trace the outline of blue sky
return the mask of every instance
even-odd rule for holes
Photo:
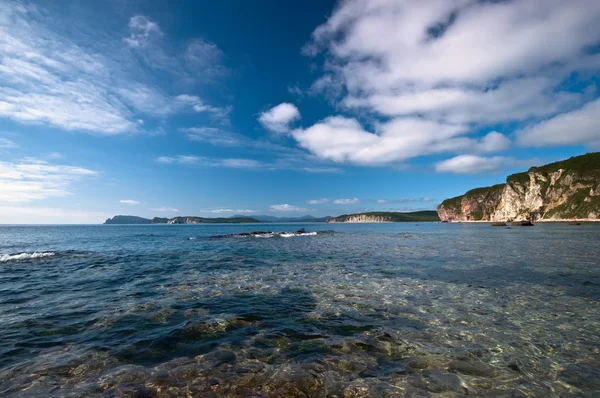
[[[434,0],[426,2],[393,0],[209,2],[124,0],[35,2],[0,0],[0,223],[98,223],[115,214],[170,217],[179,215],[228,216],[236,214],[269,214],[281,216],[332,215],[369,210],[403,211],[434,208],[440,201],[475,187],[503,182],[506,175],[536,165],[599,149],[600,2],[593,0],[531,0],[492,2],[477,0]]]

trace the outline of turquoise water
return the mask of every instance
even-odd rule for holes
[[[250,396],[372,397],[411,396],[591,396],[600,389],[600,225],[539,224],[534,227],[494,228],[486,224],[393,223],[389,224],[349,224],[125,226],[0,226],[0,396],[75,397],[106,396],[152,397],[157,396],[245,397]],[[209,237],[255,230],[293,231],[300,228],[324,232],[313,236],[222,238]]]

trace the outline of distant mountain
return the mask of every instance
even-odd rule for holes
[[[309,215],[298,217],[278,217],[266,215],[254,215],[251,217],[260,221],[260,222],[279,223],[304,222],[325,222],[333,217],[330,216],[320,217],[316,217]],[[244,216],[239,215],[235,215],[231,218],[239,218]]]
[[[135,216],[125,215],[117,215],[112,218],[107,219],[104,223],[105,224],[150,224],[152,220],[144,218]]]
[[[244,216],[228,218],[208,218],[188,216],[184,217],[164,218],[155,217],[152,220],[136,216],[118,215],[111,218],[107,219],[104,224],[191,224],[214,223],[259,223],[260,221],[254,218]]]
[[[441,221],[436,211],[418,211],[416,212],[409,212],[405,213],[395,212],[372,212],[344,215],[333,218],[327,221],[331,223],[345,222],[354,223],[359,223],[363,222],[367,223],[376,222],[418,222]]]

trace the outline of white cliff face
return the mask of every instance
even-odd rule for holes
[[[490,221],[499,222],[510,220],[519,221],[531,219],[533,214],[537,214],[544,205],[544,200],[542,196],[542,190],[543,184],[549,180],[543,175],[531,172],[529,175],[529,184],[511,183],[507,183],[504,189],[497,209],[492,215]]]

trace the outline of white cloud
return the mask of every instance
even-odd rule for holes
[[[223,208],[221,209],[207,210],[208,212],[218,214],[226,213],[243,214],[253,214],[257,212],[255,210],[245,209],[233,209]]]
[[[334,116],[317,123],[305,129],[296,129],[291,132],[292,137],[304,148],[321,158],[341,163],[345,162],[364,165],[382,165],[404,161],[411,158],[429,154],[449,152],[500,152],[510,147],[510,139],[497,132],[491,132],[480,139],[463,136],[468,129],[466,125],[447,124],[415,118],[397,118],[375,125],[375,132],[366,131],[356,119]]]
[[[186,62],[189,69],[195,71],[201,70],[204,76],[213,76],[226,74],[229,71],[222,65],[223,52],[215,44],[202,39],[195,39],[188,46],[185,55]]]
[[[311,173],[319,173],[317,174],[327,173],[336,174],[341,173],[344,171],[342,169],[333,167],[305,167],[300,170],[302,170]]]
[[[244,169],[249,168],[258,168],[263,167],[262,163],[254,159],[232,158],[219,159],[215,158],[210,158],[192,155],[180,155],[172,157],[166,156],[161,156],[155,159],[158,163],[169,164],[175,164],[194,165],[208,167],[217,167],[240,168]]]
[[[3,2],[0,21],[0,117],[10,118],[19,122],[44,124],[67,130],[92,132],[107,135],[139,132],[143,129],[139,113],[160,119],[185,110],[171,94],[164,92],[155,83],[154,76],[141,67],[140,62],[147,59],[150,64],[166,68],[175,81],[167,80],[166,84],[173,84],[183,80],[189,85],[195,81],[195,76],[202,75],[196,66],[193,71],[185,67],[184,55],[165,53],[155,41],[163,34],[157,24],[140,15],[132,18],[129,23],[130,35],[123,41],[108,32],[94,30],[91,25],[78,24],[50,11],[30,3],[25,5],[14,2]],[[227,109],[210,106],[203,103],[204,109],[213,115],[226,116]]]
[[[119,202],[123,204],[132,205],[139,205],[140,203],[139,201],[135,200],[128,199],[126,200],[120,200]]]
[[[320,204],[328,203],[329,201],[329,199],[325,198],[321,198],[323,199],[309,200],[308,203],[313,205]]]
[[[272,211],[283,212],[300,212],[309,211],[309,209],[287,204],[279,204],[277,205],[271,205],[270,208]]]
[[[335,204],[341,204],[345,205],[350,204],[355,204],[360,203],[360,200],[357,198],[346,198],[344,199],[336,199],[332,202]]]
[[[159,212],[179,212],[179,210],[178,209],[166,206],[162,206],[160,207],[151,209],[151,210]]]
[[[154,38],[162,37],[163,34],[158,24],[141,15],[130,17],[129,25],[130,35],[123,40],[130,46],[135,48],[147,46],[150,41]]]
[[[71,194],[70,189],[72,184],[82,178],[88,176],[94,176],[96,172],[88,169],[76,166],[60,165],[55,165],[39,159],[31,158],[26,158],[16,162],[0,162],[0,203],[12,203],[27,202],[54,197],[61,197]]]
[[[460,155],[453,158],[437,163],[435,166],[436,171],[441,172],[460,174],[470,174],[495,172],[499,170],[502,165],[506,163],[508,159],[501,156],[489,157],[484,157],[472,155]]]
[[[414,198],[416,197],[409,197],[411,198],[390,199],[379,199],[374,201],[378,204],[399,203],[423,202],[429,202],[434,200],[436,200],[428,197]]]
[[[59,160],[63,158],[63,156],[61,153],[57,152],[52,152],[44,156],[48,159],[55,160]]]
[[[232,108],[228,107],[224,108],[212,106],[207,104],[201,99],[198,96],[186,94],[182,94],[175,97],[175,100],[182,104],[186,105],[195,111],[200,113],[207,112],[218,118],[226,118]]]
[[[11,140],[6,138],[5,138],[0,138],[0,149],[10,149],[19,147]]]
[[[296,106],[290,103],[282,103],[266,111],[261,113],[258,119],[261,124],[268,130],[278,133],[285,133],[289,131],[291,122],[300,119],[300,113]]]
[[[555,117],[532,126],[516,132],[518,145],[538,147],[566,145],[584,145],[596,149],[600,149],[600,99],[584,105],[581,109],[559,115]]]
[[[566,90],[562,84],[565,79],[579,79],[577,71],[596,72],[600,69],[600,57],[588,50],[600,41],[600,30],[596,27],[600,16],[600,2],[593,0],[579,0],[575,3],[558,0],[505,1],[439,0],[416,2],[397,0],[348,0],[340,3],[328,20],[314,30],[311,41],[302,51],[311,57],[322,51],[325,60],[323,74],[311,86],[312,93],[323,93],[339,107],[358,112],[368,120],[378,120],[369,131],[350,117],[332,116],[307,128],[296,129],[290,133],[300,145],[322,159],[366,165],[396,163],[415,157],[439,153],[470,154],[500,152],[509,148],[511,142],[497,131],[482,138],[470,136],[470,132],[481,131],[483,127],[516,122],[531,123],[573,110],[585,100],[586,94]],[[582,140],[590,134],[582,132],[578,138],[557,140],[553,142]],[[583,124],[581,115],[576,115]]]

